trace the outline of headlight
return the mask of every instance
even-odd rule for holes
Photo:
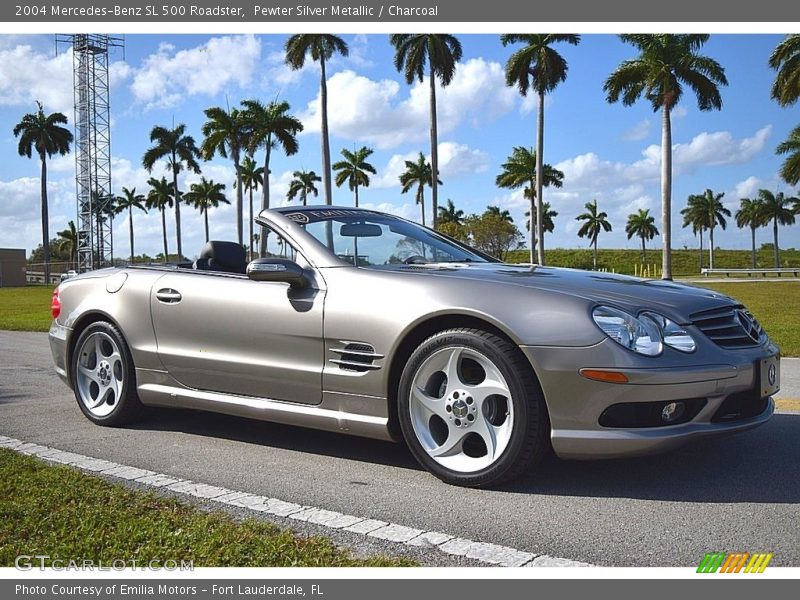
[[[691,336],[684,328],[667,318],[659,314],[651,312],[645,312],[640,315],[640,318],[650,320],[655,323],[659,330],[664,344],[682,352],[689,353],[693,352],[696,348],[695,340]]]
[[[661,354],[663,347],[659,330],[655,322],[648,318],[639,319],[625,312],[606,306],[599,306],[594,309],[592,314],[595,322],[609,337],[626,348],[642,355],[655,356]]]

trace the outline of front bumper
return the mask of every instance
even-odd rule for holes
[[[774,411],[774,401],[770,398],[761,412],[751,417],[729,422],[712,422],[712,418],[730,395],[752,389],[758,381],[756,366],[759,360],[778,353],[778,348],[770,343],[760,347],[733,351],[724,351],[705,345],[692,355],[682,355],[675,351],[653,358],[637,356],[608,339],[593,346],[577,348],[522,346],[540,381],[547,405],[552,428],[551,439],[555,454],[564,459],[599,459],[643,455],[670,450],[694,439],[738,432],[756,427],[768,421]],[[688,422],[675,425],[629,428],[604,427],[599,424],[600,416],[608,407],[620,403],[678,401],[697,398],[705,399],[705,406]],[[618,384],[591,380],[579,375],[580,368],[611,369],[625,372],[629,377],[629,384]]]

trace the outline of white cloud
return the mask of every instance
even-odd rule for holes
[[[749,176],[744,180],[737,183],[734,187],[733,194],[737,201],[742,198],[753,198],[758,195],[758,190],[764,186],[763,182],[758,178],[754,176]]]
[[[473,149],[466,145],[449,141],[438,144],[440,178],[446,185],[449,180],[455,179],[475,173],[482,173],[488,169],[489,157],[487,153],[479,149]],[[419,155],[418,151],[401,154],[396,154],[391,156],[385,167],[378,170],[379,176],[372,178],[370,187],[379,189],[399,186],[399,176],[406,170],[405,161],[416,161]],[[426,160],[430,161],[430,153],[425,153]]]
[[[414,83],[405,97],[400,93],[405,87],[395,80],[387,79],[376,81],[350,70],[345,70],[334,74],[328,81],[329,126],[331,134],[372,144],[381,149],[393,148],[405,143],[423,141],[429,134],[429,85],[426,81]],[[440,133],[447,133],[465,121],[477,125],[511,111],[518,101],[514,90],[505,86],[501,64],[477,58],[460,65],[451,84],[445,88],[437,85],[437,114]],[[320,100],[318,95],[307,106],[301,117],[305,126],[305,133],[315,133],[320,131]]]
[[[135,70],[131,87],[134,99],[148,108],[174,106],[186,96],[215,95],[233,83],[241,88],[250,84],[261,60],[261,41],[252,35],[215,37],[202,45],[188,49],[176,51],[172,45],[162,43],[157,52],[147,57],[140,68]]]
[[[0,105],[18,106],[26,105],[31,111],[35,110],[34,102],[38,100],[42,102],[47,112],[58,111],[67,115],[72,122],[73,104],[73,62],[71,50],[55,55],[36,52],[30,45],[22,44],[0,51]]]
[[[652,120],[648,118],[640,121],[633,127],[622,135],[622,139],[626,141],[640,141],[646,138],[650,133],[652,125]]]

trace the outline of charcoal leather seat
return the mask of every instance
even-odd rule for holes
[[[221,241],[207,241],[203,247],[198,258],[192,267],[197,270],[207,270],[230,273],[236,273],[245,274],[247,263],[245,248],[236,242]]]

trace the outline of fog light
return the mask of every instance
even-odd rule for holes
[[[664,406],[661,412],[661,418],[665,423],[670,423],[679,419],[685,411],[685,406],[683,402],[670,402]]]

